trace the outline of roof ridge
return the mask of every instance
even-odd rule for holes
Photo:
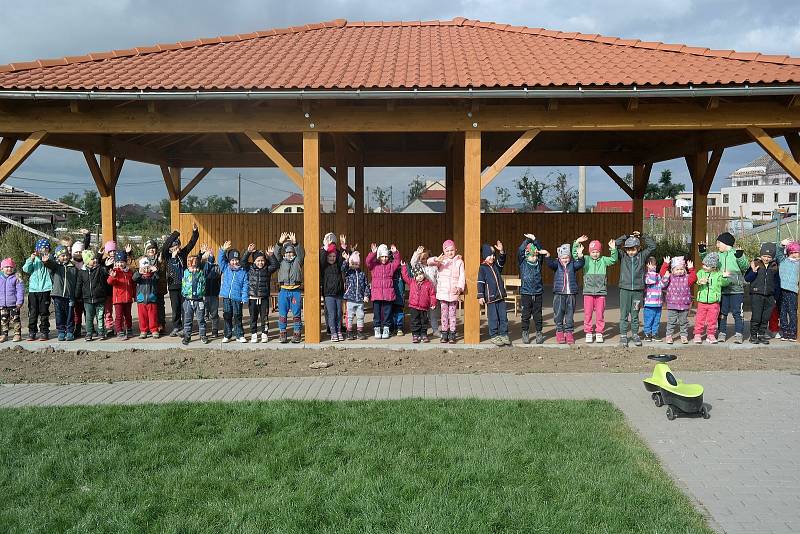
[[[203,46],[238,42],[292,33],[300,33],[325,29],[351,27],[411,27],[434,26],[459,26],[476,27],[514,33],[519,33],[561,39],[575,40],[633,48],[641,48],[686,54],[736,60],[747,62],[759,62],[777,64],[800,65],[800,59],[786,55],[769,55],[756,52],[739,52],[732,50],[719,50],[653,41],[645,41],[577,32],[568,32],[483,21],[461,17],[456,17],[450,20],[408,21],[350,21],[339,19],[324,22],[238,34],[123,49],[50,59],[41,59],[25,62],[17,62],[0,65],[0,73],[15,72],[128,57],[141,56],[169,51],[188,49]]]

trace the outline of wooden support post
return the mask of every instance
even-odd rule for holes
[[[465,180],[464,176],[465,164],[465,154],[464,149],[465,145],[464,134],[462,133],[457,135],[457,140],[454,145],[453,158],[453,173],[452,204],[453,211],[452,218],[452,236],[445,236],[454,240],[458,249],[463,252],[465,245],[465,216],[464,212],[465,190]]]
[[[125,159],[101,156],[99,164],[94,153],[84,150],[84,156],[100,196],[101,212],[101,222],[103,241],[116,240],[116,211],[115,190]]]
[[[22,144],[21,146],[12,152],[10,147],[13,147],[12,141],[3,140],[5,146],[2,149],[10,154],[0,164],[0,184],[4,183],[7,178],[26,160],[41,143],[47,135],[47,132],[41,131],[36,131],[31,134]]]
[[[181,189],[181,168],[174,167],[160,166],[162,174],[164,179],[168,194],[170,206],[170,226],[174,229],[179,229],[180,225],[180,215]]]
[[[489,167],[482,173],[481,180],[481,189],[485,188],[536,136],[541,131],[536,129],[526,131]]]
[[[446,192],[445,207],[445,224],[446,236],[450,239],[454,232],[453,218],[454,210],[454,174],[453,170],[454,156],[454,149],[451,149],[448,154],[447,161],[445,168],[445,188]],[[436,253],[437,249],[431,249],[431,253]]]
[[[334,232],[337,234],[348,234],[348,174],[347,155],[344,144],[344,140],[338,136],[334,136],[336,170],[335,219],[335,228]]]
[[[180,200],[184,199],[193,189],[213,168],[207,167],[201,170],[185,187],[180,190]]]
[[[696,267],[700,267],[699,243],[707,241],[708,203],[708,195],[723,152],[723,149],[715,149],[711,154],[710,159],[708,153],[702,151],[685,157],[693,185],[692,239],[691,248],[692,254]]]
[[[652,169],[652,164],[645,164],[643,165],[634,165],[633,170],[633,220],[634,230],[642,231],[644,211],[643,206],[644,196],[649,179],[649,176]]]
[[[0,164],[6,161],[13,151],[16,143],[16,139],[5,137],[0,142]]]
[[[601,165],[601,168],[630,198],[634,198],[634,193],[633,188],[629,185],[609,166],[605,165]]]
[[[481,214],[480,209],[481,187],[481,131],[466,131],[465,135],[464,152],[463,224],[466,230],[465,235],[464,254],[466,286],[464,308],[464,337],[465,343],[471,344],[480,343],[480,307],[476,295],[477,279],[480,262],[481,230]]]
[[[303,214],[304,228],[302,244],[307,252],[307,257],[303,267],[304,275],[304,308],[303,313],[305,325],[305,337],[306,343],[319,343],[321,335],[320,298],[320,275],[319,262],[316,255],[320,238],[320,211],[319,136],[318,132],[303,132],[303,178],[304,210]]]
[[[366,250],[366,246],[364,228],[365,221],[364,186],[364,167],[361,161],[355,168],[355,194],[354,203],[355,207],[354,228],[354,234],[351,239],[354,244],[359,244],[361,250]]]
[[[302,190],[304,180],[287,159],[263,136],[259,132],[247,130],[243,133],[250,138],[253,143],[288,176],[292,179],[296,186]]]

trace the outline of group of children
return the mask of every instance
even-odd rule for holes
[[[604,343],[604,317],[607,292],[607,269],[619,261],[620,344],[627,347],[631,341],[637,346],[643,345],[639,333],[639,309],[644,309],[644,341],[658,341],[663,307],[667,308],[666,343],[671,344],[680,336],[681,343],[689,344],[689,313],[694,299],[696,308],[693,342],[714,344],[726,339],[728,314],[734,317],[734,343],[742,343],[744,331],[743,308],[745,282],[749,283],[752,308],[750,342],[768,344],[767,326],[770,322],[779,323],[781,331],[775,335],[794,342],[797,336],[797,303],[800,272],[800,243],[786,239],[777,246],[773,243],[763,243],[759,257],[749,262],[741,248],[735,248],[735,237],[726,231],[716,239],[716,252],[710,252],[704,244],[700,244],[701,269],[696,272],[693,262],[683,257],[665,257],[660,267],[653,256],[656,246],[652,238],[635,232],[608,242],[610,254],[603,257],[601,241],[594,240],[589,243],[589,256],[584,256],[584,243],[589,240],[585,235],[558,247],[555,260],[533,234],[527,234],[517,251],[522,311],[522,342],[531,343],[530,324],[533,318],[536,344],[543,344],[542,323],[542,265],[553,270],[553,307],[557,344],[574,344],[574,310],[579,289],[577,273],[583,269],[584,327],[586,343]],[[482,263],[478,274],[477,294],[480,304],[486,306],[491,341],[499,346],[510,344],[505,304],[506,292],[501,273],[506,260],[503,245],[498,241],[494,247],[486,244],[481,247]]]
[[[28,274],[28,340],[48,340],[52,300],[58,340],[69,341],[81,336],[85,317],[85,339],[132,337],[132,303],[137,303],[141,339],[169,333],[188,345],[196,320],[203,344],[219,334],[219,306],[222,298],[223,342],[268,342],[272,276],[277,272],[278,335],[281,343],[301,342],[303,265],[305,252],[293,233],[282,232],[276,244],[263,251],[251,243],[243,254],[226,241],[217,254],[204,244],[193,254],[199,235],[196,224],[189,242],[182,246],[179,232],[173,232],[160,247],[154,239],[146,243],[144,256],[134,260],[130,245],[119,251],[112,240],[96,251],[90,250],[90,234],[85,230],[82,241],[58,244],[52,253],[49,241],[40,239],[21,269]],[[559,246],[553,258],[533,234],[526,234],[517,251],[522,311],[522,343],[543,343],[543,266],[553,271],[553,312],[558,344],[575,344],[574,314],[579,293],[583,293],[585,342],[604,343],[608,268],[619,262],[620,344],[641,346],[639,312],[642,308],[644,341],[658,341],[663,307],[667,308],[666,343],[689,343],[689,312],[696,301],[693,341],[715,343],[726,339],[728,314],[734,317],[734,342],[743,342],[743,296],[748,282],[752,308],[750,342],[769,343],[768,324],[779,322],[781,338],[796,340],[798,279],[800,275],[800,242],[763,243],[759,258],[749,261],[727,231],[717,238],[715,253],[700,244],[701,269],[683,257],[665,257],[660,267],[653,255],[656,246],[652,238],[635,232],[608,242],[609,255],[603,256],[601,243],[584,235]],[[371,244],[362,269],[360,251],[348,246],[346,236],[327,233],[320,249],[320,285],[330,341],[365,339],[365,304],[372,302],[374,336],[377,340],[403,334],[404,310],[408,306],[413,343],[429,343],[428,328],[444,343],[456,343],[456,311],[465,287],[464,263],[452,240],[446,240],[438,257],[420,245],[406,264],[395,245]],[[503,244],[482,245],[476,297],[487,312],[490,340],[498,346],[511,345],[505,302],[507,295],[502,275],[507,258]],[[20,313],[26,290],[11,257],[0,264],[0,341],[21,339]],[[245,305],[250,315],[250,339],[245,336],[242,317]],[[170,294],[172,329],[167,326],[165,295]],[[578,272],[583,271],[583,288],[579,287]],[[288,318],[292,318],[290,338]]]

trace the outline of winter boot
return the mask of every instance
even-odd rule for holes
[[[564,344],[566,343],[566,339],[564,333],[565,332],[557,331],[556,334],[556,339],[558,344]]]
[[[530,342],[529,330],[522,330],[522,342],[525,344],[529,344]]]

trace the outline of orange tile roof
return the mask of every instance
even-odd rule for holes
[[[400,22],[348,22],[343,20],[221,37],[0,66],[0,89],[89,90],[165,90],[414,88],[609,86],[642,86],[800,83],[800,58],[710,49],[532,28],[457,18],[449,21]]]

